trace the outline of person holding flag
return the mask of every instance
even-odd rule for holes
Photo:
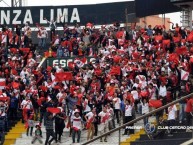
[[[88,130],[87,136],[87,140],[92,139],[93,139],[94,131],[95,131],[94,122],[97,120],[95,119],[97,115],[96,114],[96,108],[93,108],[91,112],[87,113],[84,117],[87,123],[86,122],[86,127]]]

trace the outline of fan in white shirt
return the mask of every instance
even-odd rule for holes
[[[113,101],[115,109],[120,110],[120,105],[121,101],[120,98],[118,98],[117,96],[113,98]]]
[[[138,100],[139,99],[139,95],[136,89],[136,87],[133,87],[133,91],[132,89],[131,93],[133,96],[134,100]]]
[[[107,108],[105,107],[104,106],[103,111],[102,111],[97,115],[101,117],[101,123],[98,128],[98,130],[99,130],[101,135],[104,133],[106,133],[108,129],[108,125],[110,117],[110,113],[108,111],[107,113]],[[106,135],[104,141],[106,141],[107,137]],[[101,140],[102,142],[102,137]]]
[[[125,116],[132,116],[132,113],[133,105],[129,104],[127,105],[126,103],[125,108]]]
[[[175,120],[176,118],[177,109],[176,105],[171,105],[173,106],[168,107],[168,120]]]
[[[88,103],[89,103],[87,98],[86,97],[82,104],[84,108],[83,108],[85,113],[88,112],[92,111],[91,110],[91,109]]]
[[[162,83],[159,89],[159,96],[164,97],[166,97],[167,93],[167,91],[166,86]]]
[[[154,84],[150,83],[149,86],[148,90],[150,95],[149,96],[150,99],[156,100],[156,88],[152,85]]]
[[[43,27],[41,30],[40,28],[41,38],[46,38],[48,35],[47,30]]]
[[[92,112],[90,112],[86,114],[85,117],[87,117],[86,120],[90,120],[90,119],[94,117],[94,113]],[[87,118],[88,118],[89,119],[87,119]]]
[[[28,97],[27,96],[25,101],[24,99],[21,104],[22,109],[32,109],[33,107],[31,100],[30,101]]]
[[[145,103],[141,103],[142,107],[142,114],[146,114],[149,113],[149,105],[146,101]]]
[[[59,101],[62,96],[63,98],[64,93],[60,90],[58,94],[57,93],[56,97]]]
[[[29,74],[26,69],[25,67],[21,72],[20,75],[21,78],[25,78],[25,74],[26,75],[28,76]]]

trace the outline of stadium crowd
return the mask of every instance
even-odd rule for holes
[[[45,145],[50,144],[54,140],[60,143],[64,127],[70,128],[69,136],[72,136],[72,143],[80,142],[82,128],[88,130],[87,141],[98,135],[114,128],[116,124],[128,122],[135,118],[136,114],[145,114],[152,110],[168,103],[192,92],[193,88],[192,73],[193,65],[193,49],[192,45],[193,39],[193,32],[177,25],[170,30],[165,30],[164,26],[158,25],[153,28],[150,24],[147,28],[138,28],[134,25],[129,32],[128,32],[117,23],[110,26],[102,25],[100,29],[95,29],[92,23],[88,23],[83,29],[77,24],[74,28],[70,28],[63,22],[63,36],[58,35],[55,21],[49,22],[51,34],[48,39],[48,31],[42,26],[36,24],[38,30],[37,35],[39,42],[37,49],[32,41],[31,29],[27,22],[24,26],[15,25],[15,32],[3,25],[0,35],[1,48],[0,51],[0,77],[4,82],[0,82],[0,114],[1,132],[7,131],[7,120],[20,120],[18,113],[22,115],[22,120],[27,129],[26,134],[34,137],[32,143],[37,139],[41,142],[42,133],[40,128],[44,125],[46,129],[46,140]],[[179,103],[179,111],[178,115],[176,104],[163,111],[156,113],[157,121],[164,112],[167,114],[167,118],[169,125],[173,125],[177,122],[181,123],[185,122],[190,126],[193,99],[190,98]],[[78,61],[70,62],[67,68],[62,68],[61,64],[44,68],[39,65],[43,57],[39,52],[41,49],[45,48],[48,41],[50,44],[49,52],[45,53],[46,57],[64,58],[73,56],[78,58]],[[125,128],[124,135],[133,134],[134,130]],[[95,61],[89,63],[85,63],[86,57],[94,57]],[[148,116],[144,120],[144,125],[148,124]],[[101,142],[107,142],[109,138],[105,137]],[[37,128],[34,134],[33,130],[34,126]],[[34,123],[39,120],[39,124]]]

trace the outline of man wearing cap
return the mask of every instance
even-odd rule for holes
[[[77,133],[77,143],[80,143],[81,130],[83,125],[83,122],[81,116],[80,118],[80,113],[78,109],[76,109],[74,113],[74,117],[73,115],[71,119],[72,129],[72,140],[74,144],[75,142],[75,137]]]

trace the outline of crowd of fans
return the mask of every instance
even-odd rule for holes
[[[193,51],[192,46],[193,39],[191,31],[177,25],[170,30],[165,30],[165,27],[159,25],[152,28],[150,24],[147,28],[136,29],[135,26],[128,32],[117,23],[110,26],[103,25],[100,29],[95,29],[93,25],[89,23],[82,29],[78,24],[73,28],[69,28],[66,24],[62,24],[63,28],[63,36],[58,35],[56,25],[54,21],[49,22],[51,31],[49,39],[47,31],[43,26],[36,24],[38,30],[37,35],[39,39],[38,49],[32,42],[31,29],[27,22],[24,26],[16,25],[14,31],[3,25],[0,35],[1,48],[0,51],[0,78],[5,78],[5,84],[0,93],[0,114],[1,132],[5,132],[7,128],[5,124],[8,120],[19,120],[18,112],[22,112],[22,120],[26,125],[28,135],[34,136],[33,128],[36,126],[35,136],[32,141],[32,144],[37,139],[41,142],[42,133],[40,127],[45,125],[46,129],[46,140],[45,145],[49,144],[54,140],[60,143],[64,127],[70,128],[69,136],[72,136],[72,143],[80,142],[81,134],[81,129],[87,129],[88,133],[87,140],[116,127],[115,125],[128,122],[135,118],[136,114],[147,114],[151,109],[157,108],[185,95],[191,93],[193,89],[192,74],[193,65],[192,56]],[[43,56],[39,54],[39,50],[44,48],[49,41],[50,50],[57,53],[55,57],[63,58],[72,56],[82,58],[89,57],[94,57],[96,61],[83,65],[79,65],[80,62],[75,62],[70,67],[63,69],[60,64],[51,67],[43,68],[38,66]],[[193,98],[179,102],[179,114],[176,115],[177,109],[175,104],[164,111],[156,113],[157,121],[164,112],[168,115],[169,125],[173,125],[177,122],[181,123],[186,121],[190,126]],[[73,79],[60,81],[56,81],[56,73],[67,72],[72,72]],[[126,128],[123,135],[133,134],[135,130]],[[144,120],[144,125],[148,124],[148,116]],[[109,138],[105,137],[101,142],[107,142]],[[35,121],[40,121],[39,125],[35,125]],[[55,129],[52,123],[55,122]],[[49,140],[52,135],[53,139]]]

